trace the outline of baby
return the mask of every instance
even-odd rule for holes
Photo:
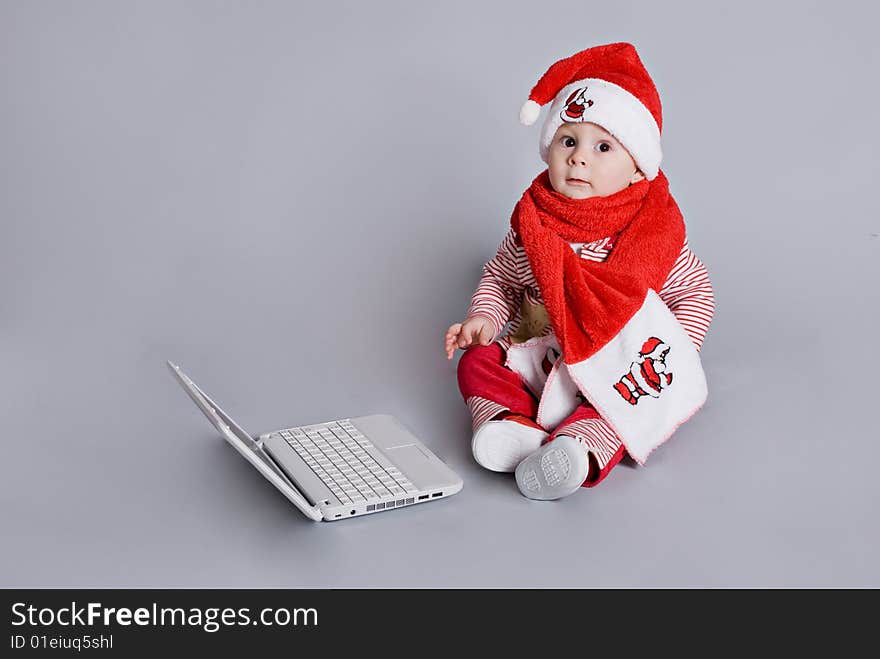
[[[519,115],[524,125],[535,123],[542,105],[552,102],[541,133],[540,154],[547,166],[525,192],[513,211],[511,226],[493,259],[487,263],[464,322],[452,324],[445,336],[445,351],[451,360],[456,347],[465,349],[458,366],[458,385],[473,418],[472,452],[479,465],[497,472],[514,472],[521,494],[536,500],[558,499],[601,482],[626,453],[640,463],[703,405],[708,391],[698,354],[714,311],[714,296],[705,266],[689,249],[683,218],[660,168],[661,104],[655,87],[632,44],[617,43],[586,49],[552,65],[531,92]]]

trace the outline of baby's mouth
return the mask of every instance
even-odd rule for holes
[[[589,182],[585,180],[577,178],[567,178],[566,181],[568,183],[578,185],[584,185],[589,184]]]

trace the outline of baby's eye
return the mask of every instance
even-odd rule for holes
[[[576,144],[576,140],[570,136],[566,136],[562,138],[562,142],[565,147],[574,147]]]
[[[604,153],[609,151],[612,149],[611,144],[605,141],[600,141],[602,142],[597,143],[596,147],[595,147],[597,151]]]

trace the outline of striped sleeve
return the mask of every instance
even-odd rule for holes
[[[690,250],[686,240],[681,253],[659,294],[700,351],[714,313],[715,304],[713,291],[706,267]]]
[[[483,266],[483,274],[469,306],[467,316],[481,315],[489,318],[494,322],[497,337],[518,310],[522,300],[524,287],[521,282],[517,265],[517,253],[514,230],[511,228],[506,235],[493,258]]]

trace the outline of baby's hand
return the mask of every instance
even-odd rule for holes
[[[495,328],[493,323],[489,318],[482,316],[471,316],[462,323],[456,323],[449,327],[445,339],[445,347],[447,358],[451,360],[456,346],[463,349],[475,344],[489,345],[495,337]]]

